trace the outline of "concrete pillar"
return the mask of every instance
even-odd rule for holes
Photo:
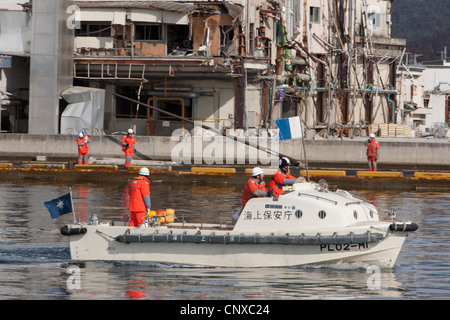
[[[59,106],[60,95],[62,91],[72,86],[73,80],[73,48],[74,30],[67,27],[67,20],[69,16],[66,9],[70,6],[71,0],[33,0],[32,17],[32,41],[30,65],[30,98],[29,121],[29,133],[34,134],[57,134],[59,126],[59,117],[60,113]]]

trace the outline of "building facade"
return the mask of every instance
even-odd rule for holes
[[[445,137],[449,127],[450,119],[450,60],[446,56],[446,49],[444,49],[442,60],[424,62],[419,64],[414,59],[410,59],[402,66],[401,71],[404,75],[404,81],[401,92],[406,105],[403,121],[409,125],[416,131],[418,136],[435,136],[441,138]]]
[[[60,95],[72,86],[79,86],[103,89],[105,93],[104,121],[101,133],[123,132],[132,126],[139,135],[169,135],[175,130],[189,125],[177,119],[115,97],[115,92],[186,118],[193,119],[220,130],[241,130],[246,133],[275,127],[272,120],[300,115],[308,128],[324,132],[324,136],[365,134],[376,124],[402,122],[400,110],[405,106],[399,90],[402,80],[398,70],[406,40],[391,38],[390,1],[372,0],[309,0],[151,1],[127,1],[83,0],[76,1],[36,0],[31,4],[23,4],[23,12],[16,12],[24,19],[25,27],[16,29],[16,34],[30,32],[30,50],[24,50],[24,70],[29,62],[29,97],[21,101],[21,108],[28,111],[18,115],[17,125],[10,126],[12,132],[22,132],[26,120],[28,133],[73,134],[80,128],[61,132],[60,119],[67,103]],[[0,43],[0,53],[9,54],[15,59],[21,55],[6,52]],[[45,18],[52,22],[44,27]]]

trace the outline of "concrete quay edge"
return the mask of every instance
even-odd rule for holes
[[[378,163],[380,171],[399,170],[450,172],[450,139],[398,138],[383,138],[377,138],[381,147]],[[76,160],[77,156],[76,136],[68,135],[5,134],[0,134],[0,159],[9,162],[13,160],[27,160],[57,161],[61,159],[71,159]],[[137,148],[133,161],[167,161],[180,154],[194,160],[200,158],[205,163],[214,163],[217,167],[222,163],[229,163],[223,152],[220,159],[214,159],[216,151],[228,151],[228,145],[211,146],[212,142],[200,141],[199,145],[168,136],[136,136]],[[346,169],[351,168],[364,170],[367,168],[364,143],[368,138],[358,137],[353,139],[347,138],[342,139],[332,138],[325,140],[305,140],[306,157],[311,168],[324,169]],[[91,136],[89,157],[98,159],[96,164],[114,164],[100,162],[103,158],[107,159],[116,158],[122,164],[123,153],[121,149],[120,141],[123,135],[116,135]],[[254,163],[248,159],[256,160],[255,164],[261,166],[261,163],[277,162],[278,159],[263,152],[235,142],[231,156],[235,163]],[[280,141],[275,150],[271,144],[266,147],[304,162],[305,157],[301,139]],[[210,158],[213,149],[214,156]]]
[[[39,171],[50,172],[70,172],[125,173],[138,173],[141,168],[145,167],[149,168],[151,174],[158,173],[168,173],[184,175],[203,175],[212,176],[216,175],[221,176],[227,175],[234,176],[249,176],[254,165],[224,166],[196,165],[191,166],[187,165],[178,166],[170,162],[156,161],[142,161],[141,164],[134,164],[127,168],[124,165],[116,163],[123,163],[123,159],[114,159],[111,164],[91,164],[85,165],[73,164],[72,169],[68,164],[55,162],[41,163],[17,162],[0,162],[0,171],[14,171],[21,172]],[[379,179],[383,180],[395,179],[448,181],[450,187],[450,172],[418,171],[379,171],[373,172],[366,170],[344,169],[345,170],[322,169],[309,169],[307,173],[305,169],[291,168],[291,174],[304,177],[308,176],[312,178],[341,178],[350,177],[360,179]],[[278,170],[273,168],[260,167],[264,170],[264,175],[270,177]]]

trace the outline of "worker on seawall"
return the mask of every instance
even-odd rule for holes
[[[258,198],[262,197],[271,196],[271,193],[266,191],[265,183],[263,179],[264,177],[264,173],[262,169],[258,167],[253,168],[251,173],[252,177],[248,179],[243,191],[242,198],[242,208],[233,215],[233,219],[238,220],[240,214],[248,201],[253,198]]]
[[[83,164],[87,165],[88,163],[88,154],[90,139],[87,134],[82,133],[81,131],[78,135],[77,141],[78,149],[78,164]]]
[[[285,157],[281,157],[279,161],[279,168],[277,172],[273,176],[269,186],[269,192],[272,192],[274,197],[278,197],[286,191],[282,190],[283,186],[287,186],[295,184],[296,178],[289,174],[291,163],[289,159]]]
[[[130,221],[129,226],[138,227],[145,222],[147,215],[151,208],[150,187],[150,181],[148,180],[149,174],[149,169],[144,167],[139,170],[139,176],[132,181],[129,185],[129,201]]]
[[[377,161],[379,156],[380,148],[379,142],[375,140],[375,134],[371,133],[367,142],[365,143],[367,147],[367,153],[366,151],[368,162],[370,172],[371,171],[377,171]]]
[[[133,129],[128,129],[128,130],[127,134],[123,137],[121,141],[122,147],[122,151],[126,152],[125,153],[125,167],[128,168],[131,164],[133,156],[133,153],[136,149],[136,143],[135,139],[133,135],[134,133]]]

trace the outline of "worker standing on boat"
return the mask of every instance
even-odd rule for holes
[[[136,142],[134,137],[133,136],[134,132],[133,129],[128,129],[128,130],[127,134],[123,137],[121,141],[122,147],[122,151],[126,152],[125,153],[125,167],[128,168],[131,164],[134,150],[135,152],[136,146]]]
[[[88,163],[88,154],[90,139],[87,134],[85,134],[82,132],[80,132],[77,139],[78,151],[78,164],[83,164],[87,165]]]
[[[242,207],[245,207],[246,203],[251,199],[257,197],[267,197],[266,187],[265,189],[265,183],[263,179],[263,175],[264,173],[262,169],[258,167],[252,168],[252,176],[247,182],[244,188],[242,198]]]
[[[379,156],[379,152],[380,148],[379,142],[376,141],[374,132],[369,135],[369,139],[366,143],[367,149],[367,156],[369,168],[370,171],[377,171],[377,160]]]
[[[269,186],[269,192],[272,192],[274,197],[278,197],[286,191],[281,190],[283,186],[293,185],[296,180],[296,178],[288,173],[291,165],[290,161],[287,157],[282,157],[279,162],[279,169],[273,176]]]
[[[151,208],[150,187],[150,181],[148,180],[149,174],[149,168],[141,168],[139,172],[139,176],[130,183],[129,188],[129,194],[130,198],[129,202],[130,220],[129,226],[139,227],[143,222]]]

